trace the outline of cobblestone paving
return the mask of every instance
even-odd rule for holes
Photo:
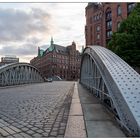
[[[31,137],[64,137],[70,106],[71,101],[73,92],[73,88],[74,82],[64,82],[62,81],[60,82],[44,83],[28,85],[14,87],[6,88],[0,88],[0,137],[19,137],[17,138],[24,137],[28,138]]]

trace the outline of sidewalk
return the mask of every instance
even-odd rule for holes
[[[75,82],[74,92],[73,94],[70,110],[68,120],[66,129],[65,134],[65,136],[63,137],[68,138],[83,138],[87,137],[86,134],[86,132],[85,127],[83,114],[81,105],[78,92],[77,83]]]
[[[78,83],[75,83],[74,94],[73,93],[72,103],[70,109],[69,118],[68,116],[68,121],[65,133],[65,137],[74,138],[78,138],[76,137],[83,138],[87,137],[92,138],[102,138],[113,137],[111,138],[120,137],[126,137],[118,125],[114,120],[110,114],[105,107],[101,104],[100,105],[100,101],[85,89]]]

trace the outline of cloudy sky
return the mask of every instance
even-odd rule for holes
[[[87,4],[88,3],[1,3],[0,6],[0,57],[7,55],[15,55],[20,58],[20,62],[30,62],[31,59],[37,55],[37,47],[40,46],[45,45],[49,45],[50,43],[51,36],[53,36],[55,44],[63,45],[65,46],[70,45],[73,40],[75,41],[77,45],[77,49],[81,50],[81,46],[86,44],[85,43],[84,35],[85,17],[85,8]],[[46,49],[45,46],[44,49]]]

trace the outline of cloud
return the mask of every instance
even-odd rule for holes
[[[42,38],[36,37],[29,37],[31,38],[27,38],[26,41],[28,43],[32,43],[36,45],[38,45],[42,40]]]
[[[31,8],[28,12],[24,10],[14,9],[0,9],[0,42],[2,43],[7,42],[22,41],[26,39],[31,36],[37,36],[45,34],[46,35],[50,33],[52,28],[50,23],[51,17],[51,15],[45,11],[44,11],[41,9],[35,8]]]
[[[84,39],[85,13],[85,9],[86,3],[20,3],[4,3],[0,5],[0,56],[9,55],[15,55],[21,59],[27,62],[29,62],[29,58],[31,59],[37,55],[37,46],[44,48],[42,49],[46,49],[50,43],[51,35],[54,39],[54,43],[57,44],[65,46],[70,45],[73,40],[75,41],[79,49],[82,48],[78,46],[84,45]]]
[[[3,55],[10,55],[8,54],[12,55],[25,56],[31,55],[35,55],[37,52],[37,46],[36,46],[32,43],[26,43],[24,44],[23,44],[19,46],[3,46],[0,50],[0,55],[1,55],[5,54]]]

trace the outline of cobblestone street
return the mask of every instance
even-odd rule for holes
[[[62,82],[43,83],[26,85],[4,88],[0,88],[0,137],[27,137],[25,138],[34,137],[64,137],[70,106],[73,90],[74,82],[66,82],[60,81]]]

